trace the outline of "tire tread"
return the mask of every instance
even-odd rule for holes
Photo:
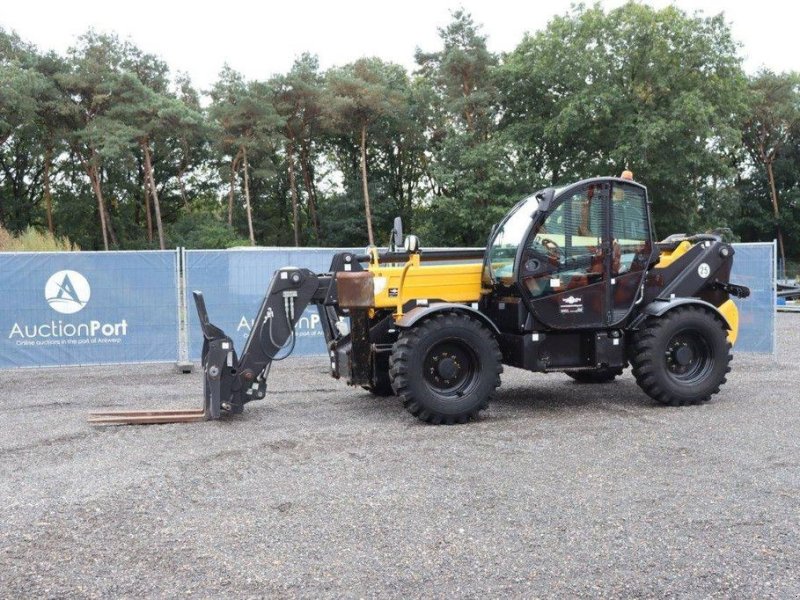
[[[501,351],[495,338],[480,322],[473,318],[457,312],[448,312],[436,314],[402,333],[394,345],[389,360],[389,373],[394,391],[402,400],[405,407],[411,414],[428,423],[451,425],[458,423],[462,424],[476,418],[480,412],[488,407],[488,403],[493,399],[500,384],[500,375],[503,371]],[[490,359],[494,361],[496,377],[489,393],[479,404],[465,413],[453,414],[445,414],[430,410],[420,399],[416,398],[409,384],[411,377],[421,375],[411,373],[411,356],[424,338],[439,329],[446,327],[460,327],[470,328],[484,338],[490,354]]]
[[[719,317],[706,309],[694,306],[682,306],[671,310],[660,317],[649,317],[643,327],[635,336],[631,356],[632,372],[641,389],[659,403],[671,406],[681,406],[701,404],[709,401],[711,397],[719,392],[721,386],[727,381],[726,376],[731,370],[730,362],[733,358],[730,343],[726,341],[726,355],[719,358],[726,361],[723,375],[710,392],[693,398],[675,395],[660,384],[659,372],[661,368],[660,363],[663,359],[656,347],[674,322],[689,317],[696,317],[700,315],[713,319],[716,325],[727,335],[725,325]]]

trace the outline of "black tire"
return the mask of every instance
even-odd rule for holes
[[[491,332],[478,321],[464,314],[450,312],[437,314],[411,328],[404,330],[394,345],[390,358],[390,376],[394,390],[403,400],[404,405],[409,412],[423,421],[434,424],[447,424],[464,423],[477,416],[480,411],[486,408],[500,382],[502,356],[498,344]]]
[[[615,378],[623,373],[623,368],[607,368],[609,367],[594,370],[566,371],[566,374],[577,382],[584,384],[600,384],[612,382]]]
[[[698,404],[708,401],[726,381],[726,375],[730,370],[731,346],[727,339],[727,329],[719,316],[704,308],[696,306],[682,306],[671,310],[660,317],[650,317],[635,335],[631,360],[633,374],[638,384],[649,396],[662,404],[676,406]]]

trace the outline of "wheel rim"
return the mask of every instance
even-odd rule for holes
[[[675,334],[670,340],[666,347],[665,356],[667,372],[672,379],[683,384],[693,384],[702,380],[713,368],[714,358],[708,341],[698,332],[694,330],[684,330]]]
[[[478,358],[473,349],[464,342],[453,340],[447,340],[436,344],[428,351],[425,357],[423,367],[423,378],[427,386],[434,392],[441,396],[460,397],[467,393],[476,384],[479,365]]]

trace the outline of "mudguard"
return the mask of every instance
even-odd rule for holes
[[[490,329],[494,334],[499,335],[500,331],[493,321],[484,314],[472,306],[464,304],[447,302],[433,302],[425,306],[418,306],[404,313],[402,317],[395,322],[397,326],[403,328],[408,328],[428,316],[442,312],[459,312],[467,314],[476,318]]]
[[[659,317],[675,307],[683,305],[696,305],[701,306],[710,310],[717,314],[729,330],[733,329],[732,325],[724,314],[715,306],[703,300],[692,297],[677,297],[669,299],[656,299],[643,308],[640,315],[634,322],[634,326],[638,326],[643,320],[649,316]]]

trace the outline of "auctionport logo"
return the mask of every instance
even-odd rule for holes
[[[76,322],[59,319],[52,319],[48,321],[36,323],[14,322],[7,337],[19,346],[42,346],[96,344],[120,344],[127,335],[128,324],[125,318],[118,321],[102,321],[93,319]],[[44,298],[53,310],[64,315],[76,314],[85,307],[91,298],[91,288],[87,278],[75,270],[61,270],[51,275],[44,286]]]
[[[73,314],[81,310],[88,302],[91,296],[91,289],[88,281],[82,274],[72,270],[63,270],[55,273],[49,278],[45,286],[45,298],[51,307],[56,311],[63,314]]]

